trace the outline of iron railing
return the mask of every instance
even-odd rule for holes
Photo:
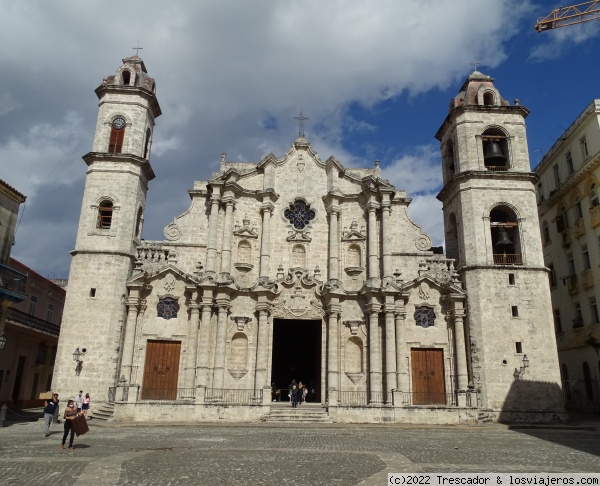
[[[370,403],[378,403],[393,404],[393,393],[389,392],[345,391],[338,391],[338,403],[342,405],[359,406],[367,405]]]
[[[405,406],[432,405],[455,406],[458,404],[457,395],[453,393],[415,392],[400,392],[400,405]],[[470,405],[470,399],[467,404]]]
[[[240,404],[261,403],[263,398],[263,389],[227,389],[205,388],[204,402],[222,402]]]
[[[494,254],[493,257],[495,265],[523,265],[522,254]]]
[[[108,392],[108,402],[110,403],[114,403],[116,396],[116,387],[109,387]]]
[[[142,388],[140,400],[144,401],[151,400],[185,401],[195,400],[196,394],[196,388],[179,388],[175,389],[171,388]]]
[[[26,292],[27,275],[17,271],[5,265],[0,264],[0,290],[8,290],[17,293],[23,294],[23,298],[19,300],[24,300]]]
[[[60,326],[45,320],[33,316],[9,306],[7,314],[7,320],[24,326],[28,328],[41,331],[58,337],[60,332]]]

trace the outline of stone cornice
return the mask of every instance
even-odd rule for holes
[[[466,180],[511,180],[528,181],[535,185],[539,180],[539,176],[533,172],[507,171],[497,172],[485,170],[473,170],[469,171],[461,172],[453,176],[437,195],[437,199],[443,202],[449,195],[449,193],[453,192],[458,185]]]

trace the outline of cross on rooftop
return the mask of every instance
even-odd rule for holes
[[[474,66],[474,71],[477,71],[477,66],[482,63],[479,62],[474,58],[473,62],[469,64],[472,66]]]
[[[139,44],[139,38],[138,40],[137,47],[133,47],[134,50],[136,50],[136,56],[138,56],[139,52],[139,50],[143,49],[143,47],[140,47]]]
[[[304,121],[310,119],[308,118],[303,116],[302,112],[299,113],[301,114],[297,117],[295,117],[293,118],[299,121],[299,137],[303,138],[305,137],[304,130]]]

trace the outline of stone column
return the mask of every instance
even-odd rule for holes
[[[188,338],[184,374],[184,388],[195,388],[197,354],[198,346],[198,331],[200,310],[199,306],[195,301],[197,293],[194,291],[191,296],[193,300],[190,304],[190,316]]]
[[[338,219],[339,211],[338,207],[331,207],[329,214],[329,249],[328,280],[335,280],[339,279],[339,217]]]
[[[263,303],[257,305],[258,319],[258,331],[256,357],[255,390],[267,388],[268,345],[269,327],[269,319],[270,305]]]
[[[411,392],[408,377],[409,370],[407,369],[406,352],[404,329],[406,314],[404,305],[396,303],[395,326],[396,350],[397,362],[396,360],[397,381],[397,388],[403,392]]]
[[[261,210],[262,214],[262,224],[261,247],[260,270],[259,277],[269,277],[270,249],[270,221],[273,209],[272,203],[262,204]]]
[[[224,383],[224,375],[226,351],[226,343],[227,319],[230,306],[228,301],[221,300],[217,302],[218,308],[218,315],[216,339],[215,350],[215,356],[213,376],[213,388],[218,389],[223,389]]]
[[[374,203],[369,203],[368,210],[368,242],[367,240],[368,248],[368,278],[379,278],[380,274],[379,269],[379,263],[377,243],[377,222],[376,213],[377,205]]]
[[[225,216],[223,233],[223,244],[221,264],[221,272],[229,274],[231,271],[232,238],[233,224],[233,219],[234,201],[232,197],[225,200]]]
[[[327,310],[328,318],[328,329],[327,370],[327,386],[328,390],[339,390],[339,352],[339,317],[341,310],[341,306],[337,305],[337,298],[336,302],[331,304]],[[330,399],[329,403],[334,406]]]
[[[392,236],[391,235],[391,215],[390,194],[384,192],[383,196],[382,213],[382,249],[383,277],[392,277],[393,272],[392,268],[391,243]]]
[[[454,326],[455,348],[455,366],[457,378],[457,386],[459,391],[463,391],[467,389],[468,383],[468,377],[466,351],[466,346],[464,330],[464,314],[463,309],[455,309],[454,314]]]
[[[212,313],[212,295],[210,291],[205,291],[201,305],[201,319],[198,340],[197,367],[196,379],[197,385],[206,387],[208,382],[209,358],[210,328]]]
[[[125,332],[122,347],[121,372],[120,376],[125,378],[128,384],[131,384],[131,375],[133,359],[135,337],[136,333],[137,323],[140,305],[139,292],[132,290],[126,304],[127,306],[127,317],[125,325]]]
[[[385,315],[385,347],[386,367],[385,371],[386,381],[386,392],[391,392],[397,388],[397,379],[396,375],[397,371],[396,354],[395,322],[394,317],[394,304],[386,304],[384,309]]]
[[[206,267],[205,272],[216,273],[216,268],[217,246],[218,232],[219,208],[220,202],[220,191],[218,187],[213,187],[213,192],[211,196],[211,209],[209,219],[208,237],[207,248]]]
[[[381,359],[379,333],[379,313],[380,307],[376,305],[368,305],[369,319],[369,373],[370,403],[381,403],[382,382]]]

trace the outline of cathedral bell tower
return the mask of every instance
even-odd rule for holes
[[[468,296],[465,332],[469,351],[469,384],[478,394],[479,406],[499,421],[524,420],[551,420],[562,412],[562,397],[547,270],[544,266],[535,191],[536,175],[531,172],[527,145],[525,119],[530,112],[516,100],[512,106],[501,97],[491,78],[475,70],[465,81],[458,95],[451,101],[449,113],[436,135],[441,144],[444,186],[437,197],[443,204],[446,249],[447,257],[456,259],[456,266]]]
[[[155,176],[149,161],[152,136],[156,118],[162,114],[156,96],[154,79],[149,76],[141,58],[134,56],[125,59],[114,75],[107,77],[95,91],[99,99],[99,109],[92,151],[83,157],[87,165],[86,180],[75,248],[72,252],[72,260],[52,388],[67,397],[81,390],[88,393],[98,401],[105,401],[109,387],[115,385],[127,294],[126,283],[131,274],[136,256],[136,248],[140,241],[148,184]],[[75,360],[74,354],[77,349],[82,354]]]

